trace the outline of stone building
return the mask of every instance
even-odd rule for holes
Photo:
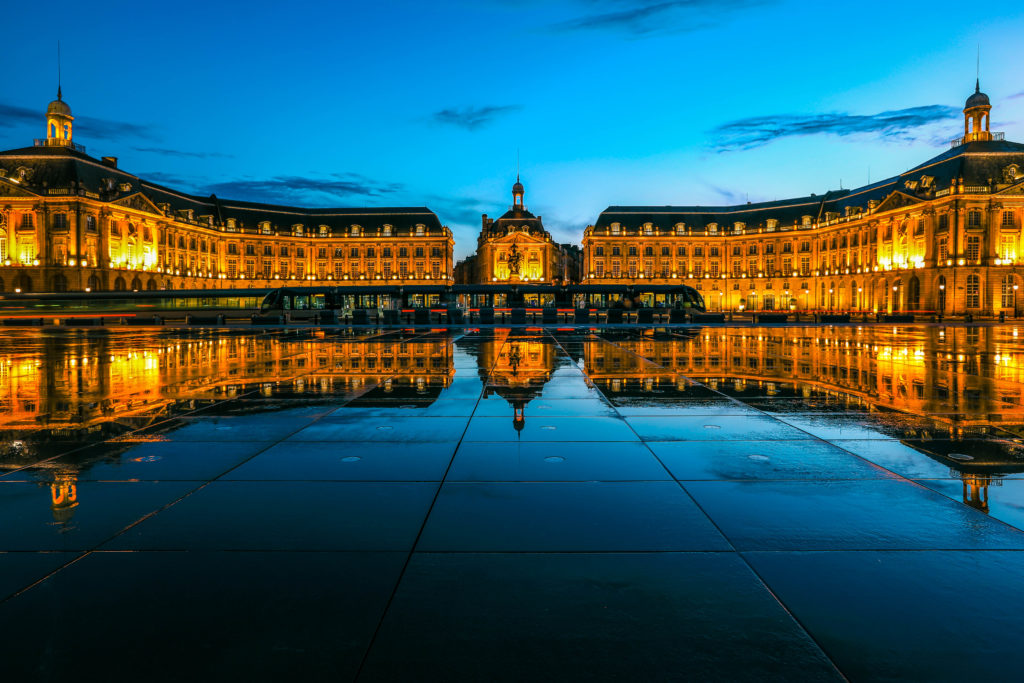
[[[1024,207],[1024,146],[989,130],[990,100],[977,86],[964,107],[964,136],[953,141],[949,150],[897,176],[859,188],[787,200],[731,206],[610,206],[583,235],[584,283],[686,283],[700,289],[711,310],[814,310],[871,312],[936,311],[943,313],[1016,314],[1021,309],[1017,297],[1022,272],[1021,230]]]
[[[475,253],[457,265],[455,280],[461,284],[514,283],[557,284],[578,281],[580,258],[575,248],[557,243],[543,225],[542,218],[529,212],[524,205],[525,188],[518,178],[512,188],[513,206],[496,220],[484,215]]]
[[[73,138],[71,109],[60,94],[47,108],[47,136],[29,147],[0,153],[0,291],[70,291],[259,288],[293,285],[452,283],[453,236],[433,212],[424,207],[311,209],[194,196],[147,181],[119,168],[116,157],[92,158]]]

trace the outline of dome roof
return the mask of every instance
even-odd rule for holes
[[[514,185],[513,184],[512,190],[513,194],[523,194],[525,190],[524,191],[524,187],[518,179]]]
[[[60,115],[71,116],[71,110],[68,104],[66,103],[58,95],[58,99],[51,102],[47,108],[47,115],[58,114]]]
[[[966,100],[965,109],[982,106],[990,106],[990,100],[987,94],[980,92],[980,82],[976,84],[976,91]]]

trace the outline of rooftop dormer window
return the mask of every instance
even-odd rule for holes
[[[681,235],[685,234],[685,224],[679,223],[674,226],[674,230],[676,235]]]
[[[320,225],[319,228],[319,236],[322,237],[327,237],[329,233],[329,229],[328,226],[324,225]]]
[[[423,236],[425,233],[425,226],[422,224],[417,224],[415,227],[415,235],[418,236]]]
[[[745,223],[741,222],[734,222],[734,234],[742,234],[745,228]]]
[[[267,235],[271,234],[271,223],[268,221],[262,221],[259,225],[261,234],[267,234]]]
[[[293,227],[293,234],[297,236],[304,236],[304,226],[301,224],[294,224]]]
[[[778,219],[771,218],[766,220],[766,227],[768,231],[772,232],[776,230],[778,226]]]
[[[620,224],[616,222],[610,225],[611,233],[613,235],[617,235],[621,234],[621,228]]]
[[[643,235],[653,235],[654,232],[652,223],[645,223],[643,226]]]
[[[801,217],[801,225],[804,227],[811,227],[812,223],[813,217],[809,215],[805,215]]]
[[[358,237],[360,233],[360,226],[356,225],[352,225],[351,227],[350,225],[350,236],[354,237]]]
[[[718,234],[718,223],[709,223],[707,226],[707,232],[710,234]]]
[[[383,236],[388,237],[392,236],[392,226],[388,224],[383,225]]]
[[[234,218],[228,218],[226,221],[226,228],[230,231],[235,231],[237,228],[237,220]]]

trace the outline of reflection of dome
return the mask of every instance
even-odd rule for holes
[[[990,106],[990,101],[987,94],[980,92],[980,80],[976,85],[976,91],[966,100],[965,109],[982,106]]]

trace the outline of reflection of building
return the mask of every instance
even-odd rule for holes
[[[478,361],[482,377],[486,378],[487,384],[484,390],[484,398],[496,393],[513,406],[513,427],[520,432],[525,425],[527,404],[541,393],[544,386],[550,379],[555,366],[555,346],[542,337],[518,337],[509,335],[507,330],[498,330],[494,337],[483,344]]]
[[[584,277],[589,283],[644,282],[656,284],[686,283],[701,290],[711,309],[787,310],[791,308],[874,312],[934,310],[944,313],[1019,311],[1017,296],[1024,256],[1021,246],[1024,205],[1024,145],[1004,141],[1001,134],[988,131],[989,98],[977,90],[964,105],[965,133],[950,150],[901,175],[852,190],[842,190],[797,199],[723,207],[677,206],[610,206],[584,234]]]
[[[540,216],[536,216],[527,210],[524,204],[525,189],[518,178],[512,188],[513,202],[511,209],[496,220],[483,215],[476,254],[458,264],[455,276],[457,282],[471,284],[532,282],[530,283],[565,283],[577,281],[580,252],[575,246],[557,244],[545,229]]]
[[[319,331],[303,337],[211,335],[199,332],[172,338],[157,332],[135,332],[124,342],[105,334],[42,335],[25,338],[0,355],[0,472],[32,466],[49,485],[54,520],[68,524],[78,503],[76,475],[97,457],[107,458],[138,443],[164,439],[159,433],[134,434],[136,430],[201,406],[197,402],[238,396],[308,400],[323,399],[334,403],[372,388],[373,395],[423,404],[433,401],[454,376],[452,339],[446,337],[365,339],[347,331],[333,337]],[[106,440],[116,442],[99,452],[74,448]],[[277,402],[267,401],[270,410]]]
[[[0,290],[38,291],[245,288],[290,284],[451,283],[453,238],[434,213],[425,208],[308,209],[199,197],[162,187],[119,169],[115,157],[89,157],[82,146],[72,141],[72,112],[59,94],[47,111],[47,136],[32,147],[0,153]]]
[[[584,346],[585,369],[596,385],[614,400],[698,398],[690,378],[727,395],[757,401],[768,399],[799,402],[794,412],[823,409],[839,414],[860,413],[882,433],[897,439],[950,468],[950,475],[963,481],[963,503],[988,511],[988,486],[1001,484],[1000,475],[1024,470],[1024,446],[1019,439],[994,435],[993,425],[1017,432],[1024,423],[1024,375],[1014,329],[986,328],[927,328],[905,339],[880,328],[837,327],[833,328],[705,328],[691,338],[643,336],[625,333],[612,344],[588,344]],[[970,444],[970,456],[964,457],[965,442]]]

